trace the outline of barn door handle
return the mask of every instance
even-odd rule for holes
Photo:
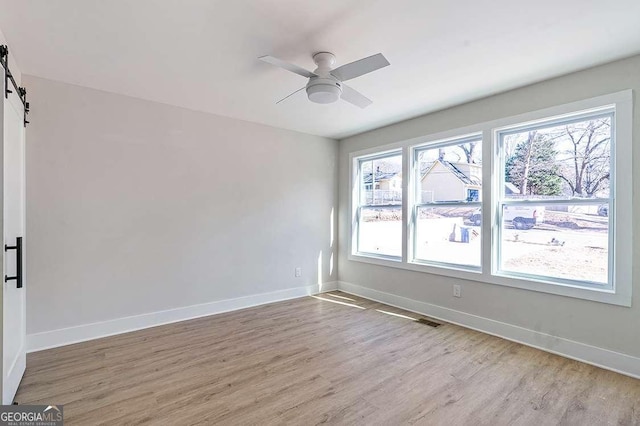
[[[5,275],[4,280],[6,282],[13,280],[17,281],[16,282],[16,288],[23,288],[22,277],[22,237],[16,237],[16,246],[10,246],[5,244],[4,248],[6,252],[10,250],[16,250],[16,276],[10,276]]]

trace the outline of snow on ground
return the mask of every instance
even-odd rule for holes
[[[546,211],[545,223],[528,230],[515,230],[508,223],[503,231],[502,258],[502,269],[508,271],[585,281],[606,283],[608,275],[608,218],[595,215]],[[470,214],[466,211],[459,211],[463,215],[451,216],[423,215],[429,217],[419,219],[417,223],[417,235],[415,247],[415,257],[422,260],[476,266],[480,266],[481,242],[480,227],[470,225],[466,219]],[[359,251],[363,252],[397,256],[401,256],[402,240],[402,224],[399,214],[370,219],[360,223]],[[448,240],[454,227],[465,227],[472,233],[469,243],[459,242],[459,234],[455,234],[458,241]]]

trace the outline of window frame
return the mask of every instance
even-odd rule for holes
[[[436,149],[459,145],[471,141],[479,141],[481,150],[483,145],[482,132],[476,132],[470,134],[462,135],[458,137],[432,141],[417,145],[411,147],[411,160],[412,185],[410,186],[411,200],[410,210],[411,218],[411,232],[408,237],[410,245],[408,252],[408,256],[409,262],[416,265],[431,266],[465,271],[478,272],[482,272],[482,254],[483,246],[480,247],[480,252],[481,261],[479,266],[468,265],[460,263],[445,262],[421,259],[416,259],[417,243],[418,212],[420,208],[433,208],[437,206],[444,207],[478,207],[482,209],[482,201],[465,201],[457,202],[453,201],[441,202],[432,202],[426,203],[417,201],[420,185],[417,179],[421,179],[420,174],[418,158],[418,154],[423,151]]]
[[[361,163],[400,155],[404,166],[404,159],[402,149],[389,149],[382,151],[373,151],[370,155],[364,154],[360,155],[352,159],[353,170],[355,173],[352,177],[353,184],[352,199],[352,238],[350,250],[353,246],[354,255],[392,262],[397,262],[402,261],[402,256],[396,256],[384,254],[379,254],[359,251],[360,213],[362,208],[376,207],[361,204],[362,199],[361,194],[362,187],[361,182]],[[404,184],[401,190],[403,197],[402,204],[398,205],[402,208],[404,201]],[[403,212],[403,222],[404,220],[404,210]]]
[[[494,129],[495,139],[494,150],[498,173],[496,184],[501,188],[496,192],[496,209],[497,217],[494,225],[498,235],[493,247],[495,251],[493,275],[506,277],[521,278],[537,282],[580,287],[608,291],[613,290],[615,262],[615,228],[614,224],[615,210],[613,203],[615,193],[617,172],[615,167],[616,149],[616,110],[614,105],[610,105],[600,108],[592,109],[574,114],[557,117],[551,117],[542,120]],[[611,121],[609,197],[605,198],[598,197],[590,198],[569,197],[546,200],[522,200],[510,199],[505,196],[504,185],[506,181],[503,136],[511,134],[547,128],[557,125],[563,125],[582,122],[603,117],[609,117]],[[501,269],[502,259],[502,251],[501,247],[504,229],[502,225],[503,206],[550,205],[595,205],[606,203],[614,213],[608,216],[608,247],[607,260],[608,264],[607,283],[603,284],[591,281],[586,281],[582,284],[577,284],[578,280],[505,270]]]
[[[350,237],[347,256],[348,260],[468,280],[485,284],[491,284],[629,307],[632,296],[632,278],[633,220],[632,201],[633,91],[629,89],[618,92],[520,114],[357,151],[349,153],[349,172],[351,189],[349,196]],[[498,130],[547,120],[551,118],[573,117],[580,113],[601,110],[607,107],[615,107],[615,143],[612,147],[612,160],[614,175],[629,177],[615,180],[610,196],[609,231],[614,244],[609,246],[614,256],[612,288],[608,289],[590,287],[496,274],[498,260],[495,251],[496,243],[500,237],[497,226],[499,214],[495,195],[499,189],[500,163],[496,156]],[[415,202],[415,175],[413,167],[414,151],[447,140],[459,139],[472,134],[482,134],[482,156],[483,160],[481,198],[482,209],[481,244],[481,271],[471,270],[450,265],[435,265],[411,261],[415,219],[411,213]],[[402,150],[402,194],[402,257],[394,259],[354,252],[354,203],[358,194],[354,192],[357,170],[354,163],[359,157]]]

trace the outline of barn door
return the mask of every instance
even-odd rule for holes
[[[2,226],[4,243],[3,258],[2,322],[2,404],[11,404],[26,367],[26,304],[24,268],[24,257],[25,195],[25,133],[23,104],[14,89],[7,97],[3,96],[3,119],[2,128],[3,162],[3,175],[2,195],[3,203]]]

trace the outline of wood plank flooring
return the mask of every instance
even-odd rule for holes
[[[447,323],[436,328],[411,320],[420,316],[341,292],[332,292],[178,323],[29,354],[26,373],[15,400],[22,404],[64,404],[65,425],[122,424],[160,424],[164,425],[211,424],[247,425],[288,424],[310,425],[318,423],[384,425],[407,424],[448,425],[640,425],[640,380],[635,379]]]

